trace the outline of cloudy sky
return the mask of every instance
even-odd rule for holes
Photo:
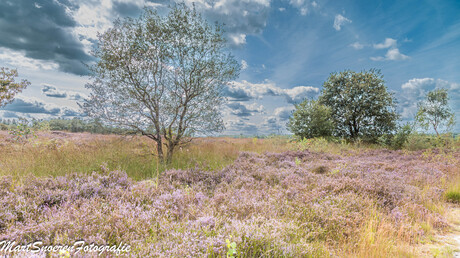
[[[211,22],[224,22],[230,50],[241,63],[243,69],[238,79],[225,89],[225,94],[229,101],[224,110],[226,129],[225,134],[262,134],[286,132],[285,125],[294,105],[306,97],[316,97],[329,74],[347,69],[358,71],[373,68],[381,69],[389,89],[396,93],[403,120],[412,120],[415,113],[417,101],[421,99],[427,91],[441,87],[449,89],[453,109],[460,120],[460,14],[460,0],[409,0],[403,1],[381,0],[370,1],[280,0],[186,0],[187,5],[195,2],[196,7]],[[65,117],[69,118],[80,115],[77,102],[83,100],[88,93],[83,86],[88,80],[88,72],[85,65],[95,61],[89,53],[97,39],[97,32],[104,32],[116,18],[129,16],[137,17],[145,6],[163,11],[173,0],[0,0],[0,67],[17,68],[21,78],[28,79],[32,84],[11,103],[0,110],[0,118],[34,117],[38,118]],[[460,121],[454,129],[460,132]]]

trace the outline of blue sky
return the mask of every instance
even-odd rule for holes
[[[452,108],[460,120],[460,14],[460,1],[357,1],[285,0],[281,1],[259,0],[223,0],[217,1],[202,0],[194,2],[196,7],[210,22],[217,21],[225,24],[230,50],[242,65],[240,77],[227,87],[225,94],[229,101],[223,110],[226,129],[225,134],[253,134],[286,133],[285,125],[294,105],[306,97],[316,97],[329,74],[347,69],[358,71],[374,68],[381,69],[389,89],[395,93],[399,103],[398,109],[404,121],[412,120],[416,110],[416,104],[427,91],[441,87],[449,89]],[[0,117],[6,118],[25,117],[48,118],[55,117],[72,117],[81,115],[76,102],[82,100],[88,93],[83,86],[88,80],[86,68],[83,64],[93,62],[90,51],[96,41],[97,31],[102,32],[111,26],[112,22],[118,17],[137,16],[144,5],[161,11],[173,1],[125,0],[1,0],[0,8],[0,65],[18,69],[21,78],[28,79],[33,84],[17,97],[15,101],[0,110]],[[460,131],[460,122],[454,130]],[[195,1],[187,0],[187,5]]]

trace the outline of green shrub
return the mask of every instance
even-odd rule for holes
[[[405,144],[406,149],[413,151],[418,150],[427,149],[433,146],[432,145],[430,142],[430,136],[429,136],[422,134],[417,133],[413,133],[408,137],[406,145]]]
[[[29,122],[25,119],[20,119],[18,124],[14,127],[10,129],[9,130],[9,134],[13,136],[13,140],[18,142],[22,141],[27,140],[31,137],[35,137],[35,133],[33,129],[29,126]]]
[[[399,129],[395,135],[394,136],[391,142],[391,147],[394,149],[402,149],[408,140],[408,139],[412,132],[412,128],[411,124],[407,123],[407,124],[399,128]]]
[[[299,137],[303,139],[304,138],[327,137],[332,136],[334,129],[334,124],[331,117],[331,109],[328,107],[319,103],[318,101],[305,99],[302,103],[295,106],[295,110],[292,115],[289,119],[287,126],[289,130]]]

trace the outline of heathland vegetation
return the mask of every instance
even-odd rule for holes
[[[459,220],[452,215],[452,207],[458,206],[460,189],[460,143],[458,139],[446,139],[442,146],[413,151],[406,149],[395,151],[363,143],[332,142],[322,138],[300,140],[278,137],[262,139],[200,138],[179,150],[170,165],[158,163],[151,150],[155,143],[142,136],[101,135],[84,133],[40,132],[26,141],[18,142],[5,132],[0,137],[0,167],[1,183],[0,238],[26,243],[38,238],[48,244],[70,244],[78,240],[103,244],[129,243],[133,248],[133,256],[195,257],[202,256],[221,257],[235,249],[237,257],[327,257],[332,256],[365,257],[453,255],[455,246],[437,244],[437,234],[447,234]]]
[[[236,76],[239,68],[232,56],[225,53],[221,28],[209,26],[195,10],[179,4],[165,18],[147,9],[140,18],[118,21],[113,28],[100,35],[100,43],[94,53],[99,61],[93,68],[92,82],[87,86],[93,93],[82,107],[94,120],[86,120],[2,121],[0,135],[0,238],[24,245],[40,239],[44,245],[71,245],[79,240],[100,245],[130,244],[130,257],[385,257],[452,256],[457,248],[453,242],[439,242],[440,236],[459,229],[460,177],[460,138],[444,132],[454,123],[454,114],[448,107],[448,93],[442,89],[428,93],[425,100],[419,104],[416,123],[399,126],[393,95],[388,91],[378,70],[360,72],[346,71],[329,75],[318,100],[307,100],[297,105],[287,127],[295,134],[260,138],[192,137],[222,130],[220,110],[222,85]],[[2,69],[0,106],[10,100],[29,83],[14,84],[15,71]],[[42,251],[41,256],[96,256],[97,253],[61,253]],[[428,129],[432,126],[437,135],[423,134],[416,129]]]

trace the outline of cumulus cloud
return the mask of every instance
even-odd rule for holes
[[[350,23],[352,23],[353,22],[349,19],[345,17],[340,14],[337,14],[335,17],[333,26],[335,30],[340,31],[342,26],[345,24]]]
[[[234,82],[227,86],[224,90],[224,95],[232,100],[243,101],[247,101],[253,99],[259,99],[265,96],[279,96],[284,97],[287,102],[293,104],[300,102],[306,98],[313,98],[319,94],[319,88],[310,86],[297,86],[290,89],[282,89],[276,86],[274,83],[267,81],[263,83],[251,83],[244,80],[240,82]]]
[[[70,0],[37,0],[33,1],[25,0],[9,0],[0,2],[0,30],[3,34],[0,38],[0,52],[1,58],[13,66],[31,66],[37,69],[58,69],[62,71],[79,75],[88,75],[86,64],[90,64],[95,61],[89,52],[97,41],[97,33],[106,31],[116,18],[129,16],[134,17],[138,16],[144,6],[155,8],[163,8],[175,3],[184,2],[180,0],[164,0],[160,1],[142,0],[82,0],[78,1]],[[244,1],[234,0],[203,0],[199,1],[184,1],[190,5],[195,4],[197,10],[212,22],[217,21],[226,25],[225,30],[230,43],[236,46],[245,44],[247,35],[260,34],[265,27],[270,8],[270,0],[248,0]]]
[[[232,134],[253,135],[257,135],[259,132],[259,128],[256,124],[252,123],[240,118],[241,119],[233,120],[228,120],[225,122],[226,132]]]
[[[372,45],[376,49],[388,49],[386,54],[383,56],[371,57],[370,59],[374,61],[378,61],[391,60],[396,61],[409,59],[409,56],[402,54],[397,47],[397,40],[390,38],[386,38],[384,42]]]
[[[291,106],[286,106],[284,107],[279,107],[275,109],[272,116],[263,117],[265,118],[260,126],[260,127],[265,134],[274,134],[272,133],[279,134],[285,132],[286,128],[286,123],[295,107]]]
[[[289,89],[282,89],[280,93],[280,95],[285,97],[288,103],[295,104],[296,104],[302,101],[306,98],[311,97],[311,98],[319,94],[319,88],[314,87],[310,86],[299,86]]]
[[[19,116],[14,112],[4,111],[1,117],[5,119],[8,118],[19,118]]]
[[[0,30],[3,34],[0,38],[0,47],[6,48],[23,54],[22,58],[26,58],[54,63],[58,65],[60,70],[76,74],[83,75],[89,73],[82,62],[90,62],[94,59],[84,51],[84,46],[78,37],[74,34],[73,29],[78,25],[71,13],[78,9],[78,5],[66,0],[58,1],[36,0],[38,1],[20,0],[13,1],[0,1]]]
[[[449,92],[450,102],[451,106],[457,117],[459,117],[460,113],[460,83],[449,82],[441,79],[427,78],[413,78],[408,81],[401,86],[403,94],[400,94],[398,99],[401,113],[403,119],[408,120],[412,120],[417,112],[417,103],[422,100],[423,100],[427,92],[440,88],[446,88]]]
[[[66,98],[70,100],[82,100],[86,98],[87,96],[81,93],[80,93],[73,91],[63,90],[59,89],[52,85],[48,84],[42,84],[42,92],[45,96],[53,98]]]
[[[242,60],[241,63],[241,69],[244,70],[248,68],[249,67],[247,62],[244,60]]]
[[[247,0],[243,1],[237,0],[201,0],[199,1],[186,1],[187,5],[194,3],[198,11],[201,11],[208,20],[215,21],[225,24],[225,30],[230,41],[235,47],[246,43],[246,36],[260,34],[265,27],[270,10],[270,0]],[[175,2],[182,2],[182,0],[175,0]]]
[[[31,98],[16,98],[13,102],[9,104],[2,108],[2,110],[21,113],[38,114],[58,115],[60,113],[61,109],[55,105],[45,103],[37,99]]]
[[[292,106],[286,106],[284,107],[279,107],[274,110],[274,115],[280,119],[281,120],[288,120],[292,113],[294,109],[294,107]]]
[[[54,104],[48,103],[36,98],[18,97],[11,103],[1,108],[0,110],[3,114],[2,117],[5,118],[27,117],[34,118],[47,118],[70,117],[81,117],[85,115],[81,113],[77,109],[65,106],[58,106]]]
[[[234,45],[242,45],[246,44],[246,35],[241,33],[236,33],[238,34],[229,34],[229,37],[231,41]]]
[[[33,70],[55,70],[59,68],[58,64],[51,60],[39,60],[27,57],[26,55],[26,51],[22,50],[12,50],[4,47],[0,47],[0,59],[8,65],[12,67],[16,67],[25,68]]]
[[[360,50],[358,49],[363,49],[364,47],[364,45],[358,42],[356,42],[352,44],[349,45],[355,49]]]
[[[399,49],[395,48],[396,49],[392,49],[388,50],[388,51],[385,56],[386,60],[405,60],[409,58],[410,57],[399,52]]]
[[[42,88],[42,92],[45,96],[49,97],[60,98],[65,98],[67,97],[67,93],[63,91],[58,91],[56,87],[50,85],[44,84]]]
[[[397,43],[397,40],[390,38],[386,38],[384,42],[382,43],[375,44],[373,45],[375,49],[383,49],[390,48],[395,48]]]
[[[241,117],[246,117],[251,116],[256,113],[261,113],[265,110],[264,109],[263,105],[255,104],[257,103],[250,104],[250,105],[239,102],[232,102],[227,104],[227,107],[231,110],[230,113],[231,114]]]
[[[320,7],[316,1],[302,0],[290,0],[289,3],[292,6],[298,9],[301,15],[305,16],[305,14],[306,16],[311,8],[311,7],[316,8]]]
[[[60,117],[80,117],[85,116],[85,115],[81,113],[77,110],[72,108],[66,107],[65,107],[61,109]]]
[[[386,54],[385,57],[380,56],[376,57],[371,57],[370,59],[374,61],[378,61],[391,60],[396,61],[409,59],[409,56],[403,54],[399,52],[399,49],[395,48],[393,49],[389,49]]]
[[[262,128],[264,128],[265,133],[270,134],[274,134],[272,133],[279,134],[283,131],[284,127],[285,129],[285,124],[282,123],[279,118],[272,116],[270,116],[265,118],[263,123],[262,124]]]

